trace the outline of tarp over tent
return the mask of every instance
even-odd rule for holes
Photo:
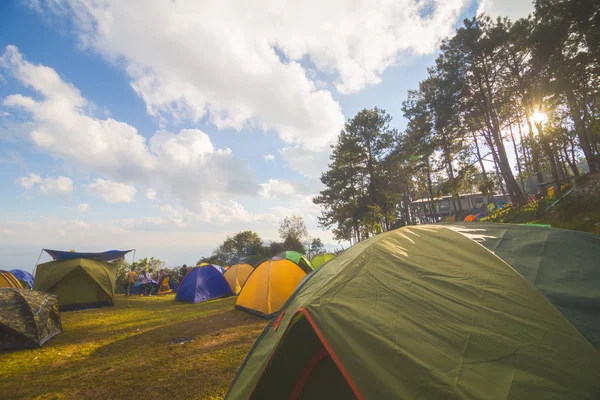
[[[312,269],[307,267],[304,271],[301,266],[285,258],[276,258],[262,262],[250,275],[239,293],[234,307],[263,317],[269,317],[276,313],[287,300],[300,283]]]
[[[23,288],[23,287],[21,283],[12,273],[8,271],[0,270],[0,288]]]
[[[295,251],[285,251],[272,258],[273,260],[280,259],[287,259],[295,263],[308,273],[309,273],[316,268],[312,264],[306,257]]]
[[[483,223],[469,224],[452,224],[447,226],[465,235],[486,247],[516,270],[535,287],[600,351],[600,235],[582,232],[529,225]]]
[[[14,270],[10,270],[10,271],[21,283],[23,287],[24,288],[28,289],[32,289],[34,285],[34,278],[32,274],[27,271],[19,269],[12,269]]]
[[[226,399],[292,398],[381,399],[559,399],[563,398],[596,399],[600,393],[600,358],[592,345],[520,274],[487,249],[465,236],[443,226],[411,226],[378,235],[355,245],[307,277],[275,318],[267,326],[245,359],[227,394]]]
[[[107,262],[116,260],[122,258],[127,254],[134,250],[127,250],[123,251],[117,250],[111,250],[103,252],[75,252],[54,250],[46,249],[42,249],[52,257],[54,261],[69,260],[83,258],[91,260],[101,261],[105,261]]]
[[[224,276],[228,283],[232,292],[238,295],[250,274],[254,271],[254,267],[249,264],[243,263],[241,264],[236,264],[229,267],[225,272]]]
[[[0,349],[9,349],[33,348],[40,347],[51,338],[62,333],[62,329],[57,296],[25,289],[3,288],[0,291]]]
[[[331,253],[325,253],[321,254],[317,254],[311,259],[311,263],[315,269],[316,269],[335,257],[335,255]]]
[[[34,285],[34,289],[53,294],[58,296],[61,311],[104,306],[114,304],[114,297],[117,269],[117,265],[113,263],[80,258],[71,260],[53,261],[37,265]]]
[[[175,300],[180,301],[184,301],[192,303],[197,303],[209,300],[232,295],[229,285],[219,269],[212,265],[209,265],[201,267],[197,267],[188,272],[179,285]]]

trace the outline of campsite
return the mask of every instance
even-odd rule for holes
[[[341,0],[337,1],[101,0],[19,0],[0,2],[0,399],[337,400],[599,400],[600,394],[600,0]]]

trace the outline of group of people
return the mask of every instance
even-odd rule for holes
[[[152,278],[152,274],[153,270],[149,270],[140,274],[139,280],[140,284],[140,290],[138,296],[151,296],[153,291]],[[136,282],[136,273],[133,266],[127,275],[127,279],[125,285],[125,296],[131,296],[131,290]]]

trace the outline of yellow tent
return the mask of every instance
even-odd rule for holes
[[[269,317],[276,313],[287,300],[301,281],[308,274],[300,266],[287,259],[266,260],[258,266],[247,279],[236,301],[235,308],[250,312],[260,316]]]
[[[19,281],[13,274],[7,271],[0,270],[0,288],[23,288],[22,284]]]
[[[173,293],[173,289],[172,289],[170,284],[171,276],[167,275],[163,277],[157,292],[158,295],[162,295],[166,294]]]
[[[224,275],[231,289],[234,294],[239,294],[244,284],[250,275],[254,271],[254,267],[246,263],[236,264],[228,267]]]

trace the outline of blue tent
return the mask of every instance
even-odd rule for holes
[[[22,283],[24,288],[31,289],[33,288],[34,280],[34,278],[32,274],[26,271],[19,269],[14,269],[9,271],[11,273]],[[29,287],[26,286],[29,285]]]
[[[182,280],[179,285],[175,299],[178,301],[184,301],[192,303],[196,303],[227,296],[232,295],[230,287],[222,273],[214,265],[207,265],[209,266],[197,267],[191,270]]]
[[[138,295],[140,292],[141,283],[139,282],[138,281],[131,289],[131,294],[134,295]],[[158,290],[158,282],[154,280],[152,280],[153,290],[152,289],[152,294],[155,294]]]
[[[225,269],[222,267],[218,265],[212,264],[210,264],[218,270],[223,274],[225,273]]]
[[[124,257],[125,255],[134,250],[127,250],[123,251],[117,250],[111,250],[103,252],[97,253],[87,253],[64,251],[46,249],[42,249],[47,253],[56,261],[83,258],[99,261],[105,261],[107,262],[116,260]]]

